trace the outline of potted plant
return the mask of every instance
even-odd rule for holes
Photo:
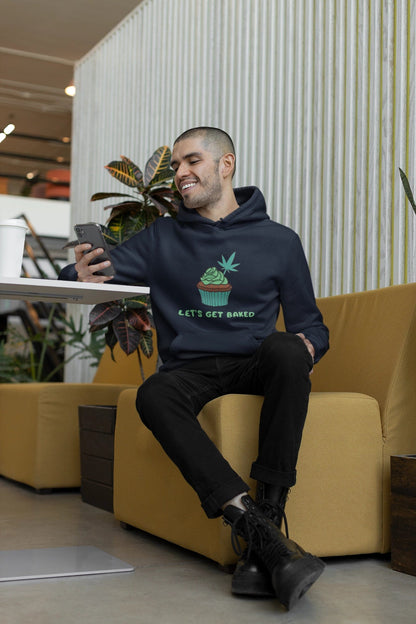
[[[111,212],[103,232],[110,246],[118,245],[151,224],[159,217],[175,218],[180,200],[180,196],[174,184],[174,171],[170,168],[171,151],[166,145],[157,149],[148,160],[143,171],[127,157],[121,156],[121,160],[111,162],[105,167],[114,178],[131,189],[131,193],[98,192],[92,195],[91,202],[113,198],[124,198],[121,202],[108,204],[104,209]],[[110,347],[112,356],[114,347],[118,342],[121,348],[127,355],[137,352],[143,379],[144,375],[141,360],[141,352],[148,358],[153,352],[152,326],[153,321],[149,297],[145,295],[116,301],[98,304],[91,310],[89,320],[91,333],[106,328],[105,336],[106,344]]]

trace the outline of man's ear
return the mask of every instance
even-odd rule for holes
[[[235,163],[235,157],[233,153],[227,153],[222,156],[220,163],[220,172],[224,178],[232,177],[234,171]]]

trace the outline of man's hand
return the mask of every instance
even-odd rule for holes
[[[311,342],[307,339],[303,333],[297,333],[296,335],[300,337],[304,342],[309,352],[312,357],[313,362],[314,360],[315,354],[315,350]],[[313,367],[310,372],[310,375],[313,371]]]
[[[92,265],[90,264],[93,259],[102,254],[104,250],[101,248],[96,249],[88,253],[83,253],[92,247],[89,243],[85,243],[76,246],[74,249],[76,262],[75,269],[78,275],[78,281],[98,283],[102,283],[112,279],[113,276],[95,275],[95,272],[103,269],[109,266],[111,262],[107,261]]]

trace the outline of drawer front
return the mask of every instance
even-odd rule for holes
[[[91,455],[112,460],[114,456],[114,435],[82,429],[80,431],[80,448],[81,454]]]
[[[116,406],[111,406],[85,405],[83,406],[79,406],[78,411],[80,428],[83,429],[105,433],[113,434],[115,429],[116,411]]]
[[[83,501],[92,505],[113,513],[113,490],[111,487],[88,480],[83,478],[81,481],[81,496]]]
[[[94,456],[83,453],[81,456],[81,471],[82,477],[92,481],[98,482],[113,487],[113,460]]]
[[[391,564],[393,569],[416,576],[416,455],[411,455],[391,456]]]

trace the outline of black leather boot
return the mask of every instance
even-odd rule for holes
[[[233,574],[231,592],[236,595],[247,595],[263,597],[274,597],[275,594],[268,571],[254,551],[250,552],[246,549],[239,561]],[[288,488],[282,486],[258,482],[256,496],[256,501],[260,506],[267,517],[280,529],[283,519],[285,520],[286,534],[288,537],[288,529],[284,509],[288,494]]]
[[[288,498],[289,488],[283,486],[258,482],[257,485],[256,498],[256,502],[262,507],[263,511],[280,530],[283,519],[285,523],[285,531],[288,538],[288,528],[285,513],[285,506]]]
[[[289,610],[322,574],[325,564],[318,558],[306,552],[297,544],[284,536],[280,530],[262,511],[258,504],[253,501],[250,496],[246,495],[241,499],[246,511],[229,504],[224,510],[223,516],[226,523],[232,526],[232,540],[233,546],[237,553],[241,555],[241,548],[237,536],[241,537],[247,542],[249,555],[253,550],[269,573],[275,595],[280,602]]]

